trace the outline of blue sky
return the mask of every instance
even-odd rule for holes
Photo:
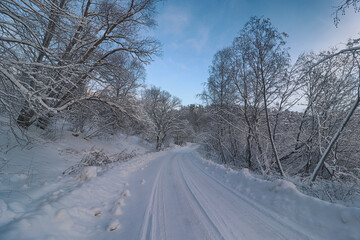
[[[152,34],[162,43],[162,56],[154,58],[153,62],[147,67],[146,85],[151,86],[157,86],[182,99],[182,104],[187,105],[193,103],[202,103],[195,95],[203,91],[203,83],[208,79],[208,69],[214,54],[219,50],[230,45],[234,38],[251,16],[262,16],[270,18],[271,22],[279,31],[288,33],[289,37],[287,40],[291,55],[294,60],[303,52],[324,50],[334,46],[342,49],[349,38],[360,37],[360,13],[354,13],[353,9],[349,9],[346,15],[341,17],[341,21],[337,28],[333,25],[333,17],[334,7],[342,0],[192,0],[168,0],[158,4],[157,27]]]

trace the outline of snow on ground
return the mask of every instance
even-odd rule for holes
[[[8,138],[2,135],[0,157],[0,239],[37,239],[135,239],[274,239],[360,239],[360,209],[332,204],[301,194],[292,183],[282,180],[271,182],[254,177],[246,169],[238,172],[202,159],[195,150],[196,146],[192,145],[156,153],[147,153],[150,149],[134,137],[117,136],[111,139],[98,139],[87,141],[67,133],[54,142],[45,141],[39,144],[34,144],[23,149],[13,148],[11,144],[6,145]],[[79,173],[63,176],[62,172],[67,168],[79,162],[83,155],[94,148],[103,150],[108,154],[115,154],[125,149],[130,152],[134,149],[138,152],[138,156],[126,162],[112,164],[107,167],[93,166],[85,168]]]
[[[104,174],[106,168],[91,166],[83,169],[77,174],[66,176],[62,174],[64,170],[76,164],[89,152],[95,150],[102,150],[108,155],[117,154],[122,151],[138,155],[142,155],[150,151],[150,146],[138,138],[119,135],[102,139],[97,138],[88,140],[79,137],[75,137],[69,132],[64,132],[61,136],[57,136],[57,140],[52,141],[41,136],[44,132],[35,131],[29,133],[31,138],[36,140],[32,143],[25,146],[21,146],[6,127],[2,125],[0,139],[0,232],[8,231],[11,226],[30,226],[35,231],[41,231],[41,229],[33,228],[31,221],[26,220],[26,216],[31,216],[32,219],[41,218],[41,214],[46,215],[53,212],[55,219],[62,219],[68,217],[68,210],[54,209],[53,204],[73,192],[79,191],[85,182]],[[94,209],[87,210],[79,208],[71,212],[71,214],[80,214],[92,213]],[[30,239],[28,235],[23,239]],[[38,214],[32,215],[33,212],[37,212]]]
[[[360,208],[352,207],[346,207],[341,205],[329,203],[306,195],[300,192],[293,183],[284,180],[268,181],[257,178],[250,174],[248,170],[244,169],[239,172],[224,167],[209,161],[203,159],[200,165],[211,177],[224,183],[224,185],[236,191],[241,194],[242,198],[255,208],[259,209],[264,213],[268,214],[281,221],[285,221],[293,227],[302,231],[309,233],[310,238],[319,239],[360,239]]]

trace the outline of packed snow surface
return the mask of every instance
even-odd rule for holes
[[[55,239],[115,239],[140,240],[151,239],[155,240],[214,239],[360,239],[360,209],[331,204],[301,194],[292,183],[282,180],[271,182],[254,177],[246,169],[239,172],[231,170],[203,159],[197,154],[195,144],[190,146],[156,153],[146,153],[145,147],[137,157],[126,162],[112,164],[110,167],[88,167],[76,174],[62,176],[61,172],[72,164],[53,163],[52,177],[48,175],[41,177],[40,169],[31,169],[27,172],[1,173],[0,212],[0,239],[32,239],[36,240]],[[57,153],[41,147],[34,153],[30,150],[22,151],[18,157],[25,159],[30,156],[34,162],[49,161],[53,158],[60,162],[59,153],[64,153],[63,149],[58,149]],[[74,149],[66,153],[66,157],[76,156],[78,152]],[[109,145],[107,151],[117,152],[115,144],[111,149]],[[86,142],[76,144],[86,150]],[[1,155],[3,159],[10,159],[9,153]],[[69,139],[68,144],[74,145],[73,140]],[[64,144],[62,148],[68,149]]]

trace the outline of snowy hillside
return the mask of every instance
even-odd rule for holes
[[[151,151],[151,146],[138,138],[120,135],[105,139],[98,139],[84,140],[83,138],[74,136],[69,132],[65,132],[59,136],[57,136],[58,140],[47,140],[37,132],[30,134],[35,142],[24,146],[19,145],[11,133],[1,135],[0,144],[0,217],[1,233],[9,229],[10,226],[20,226],[28,221],[20,221],[30,214],[40,211],[54,209],[49,204],[54,203],[73,192],[81,188],[85,181],[89,181],[92,178],[103,175],[108,169],[114,167],[115,163],[102,167],[98,166],[82,167],[75,172],[69,175],[62,174],[65,170],[77,165],[84,158],[94,152],[102,152],[111,157],[124,157],[123,162],[129,160],[125,157],[133,157],[137,155],[143,155]],[[33,231],[45,234],[50,232],[44,229],[31,228]],[[26,240],[29,234],[24,234]],[[2,134],[6,129],[2,128]],[[46,211],[42,213],[47,215]]]

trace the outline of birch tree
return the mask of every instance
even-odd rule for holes
[[[347,110],[347,114],[344,117],[339,125],[337,130],[331,139],[326,148],[322,154],[311,176],[310,181],[312,182],[316,180],[316,178],[320,171],[325,165],[325,161],[333,148],[337,143],[340,136],[344,129],[348,124],[351,118],[355,112],[359,104],[360,100],[360,66],[358,58],[359,53],[360,49],[359,42],[360,38],[348,40],[347,48],[346,48],[334,53],[330,53],[321,59],[315,64],[311,67],[316,67],[327,62],[345,55],[346,60],[350,59],[350,63],[349,61],[342,62],[341,65],[347,70],[346,75],[342,77],[342,80],[347,81],[349,78],[354,80],[353,76],[354,72],[353,70],[355,66],[355,79],[357,80],[357,84],[353,84],[350,86],[357,89],[351,92],[356,94],[353,98],[351,107]],[[335,17],[334,19],[336,27],[340,21],[339,12],[344,16],[346,9],[351,7],[354,8],[355,12],[358,12],[360,8],[359,4],[359,0],[347,0],[340,3],[335,12]],[[350,97],[354,94],[349,94]]]
[[[219,51],[215,54],[211,65],[209,69],[209,77],[206,83],[204,92],[200,96],[208,106],[209,116],[211,119],[211,126],[208,131],[208,139],[207,141],[209,149],[218,153],[222,163],[231,163],[235,164],[239,157],[239,145],[238,136],[236,136],[236,128],[233,127],[239,123],[235,123],[237,119],[236,114],[233,110],[235,103],[236,90],[232,80],[233,72],[232,68],[233,52],[231,48],[226,48]]]
[[[273,131],[274,127],[271,122],[270,111],[271,107],[279,97],[280,88],[287,87],[282,83],[286,76],[290,58],[286,48],[284,47],[285,43],[284,39],[287,33],[280,33],[272,25],[269,19],[263,18],[252,17],[245,25],[233,43],[237,52],[238,66],[241,74],[239,77],[247,88],[247,84],[252,85],[252,90],[255,91],[252,95],[256,98],[256,103],[261,105],[265,116],[267,131],[272,150],[272,152],[281,175],[284,176],[285,174],[281,164],[279,155],[275,141],[275,135]],[[238,81],[236,83],[239,91],[242,95],[244,99],[244,104],[248,105],[248,89],[242,89]]]
[[[334,163],[337,162],[339,148],[335,147],[340,143],[341,138],[340,135],[345,128],[358,107],[359,101],[359,61],[356,52],[348,52],[343,54],[337,55],[327,59],[326,61],[322,61],[324,55],[321,55],[321,63],[317,62],[311,66],[311,72],[322,69],[320,81],[309,89],[312,96],[309,100],[311,107],[312,116],[315,117],[314,121],[316,124],[319,153],[319,159],[311,177],[311,181],[315,180],[317,175],[323,167],[331,174],[334,172],[330,170],[335,165],[324,162],[331,154],[334,158]]]

